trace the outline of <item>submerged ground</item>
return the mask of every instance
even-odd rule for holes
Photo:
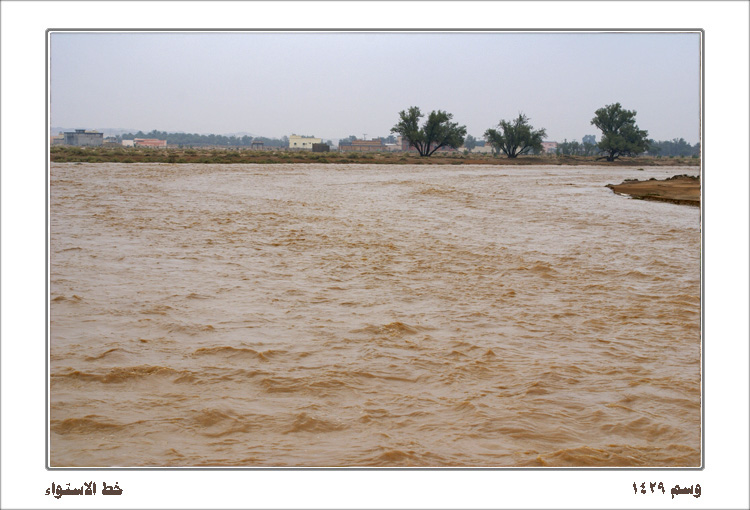
[[[680,205],[632,200],[612,193],[605,185],[633,177],[661,179],[680,174],[698,174],[698,167],[643,167],[564,166],[275,164],[267,165],[52,163],[50,181],[50,462],[55,466],[699,466],[701,462],[700,209]]]

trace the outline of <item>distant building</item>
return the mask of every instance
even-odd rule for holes
[[[122,146],[129,147],[133,147],[134,145],[134,140],[130,139],[131,140],[125,139],[123,139],[121,143],[122,143]]]
[[[556,154],[558,146],[558,143],[555,141],[549,141],[545,142],[542,142],[542,153],[545,154]]]
[[[141,147],[163,148],[167,148],[167,140],[151,139],[141,139],[137,138],[133,140],[136,147],[143,146]]]
[[[366,140],[360,140],[356,139],[349,142],[339,142],[339,150],[343,152],[361,152],[384,151],[388,150],[383,140],[382,139]]]
[[[289,137],[289,148],[292,150],[312,150],[313,144],[318,144],[322,143],[322,139],[318,138],[299,136],[294,134]]]
[[[317,144],[313,144],[312,149],[313,152],[329,152],[330,148],[328,144],[322,143],[315,143]]]
[[[50,145],[63,145],[65,144],[65,140],[63,132],[58,135],[55,135],[50,137]]]
[[[105,137],[103,141],[103,145],[106,146],[119,146],[121,145],[118,141],[116,137]]]
[[[261,140],[253,140],[251,143],[250,148],[253,150],[264,150],[264,142]]]
[[[470,150],[471,153],[485,154],[489,154],[493,153],[493,148],[490,144],[486,144],[483,146],[477,146]]]
[[[77,129],[73,132],[65,132],[63,135],[65,145],[80,146],[101,146],[103,143],[103,134],[95,131],[87,131],[83,129]]]

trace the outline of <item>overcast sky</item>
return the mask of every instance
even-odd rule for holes
[[[224,134],[242,132],[271,137],[298,134],[329,138],[387,136],[398,119],[398,111],[418,105],[425,113],[437,108],[449,112],[477,138],[501,119],[511,119],[523,111],[535,128],[546,128],[548,140],[580,140],[586,134],[601,134],[590,122],[597,108],[616,102],[637,113],[637,125],[657,141],[683,137],[692,145],[700,140],[700,36],[694,33],[333,33],[57,33],[51,34],[50,59],[51,126],[69,128],[118,128]]]

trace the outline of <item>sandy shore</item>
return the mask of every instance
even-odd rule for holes
[[[618,185],[609,184],[608,187],[618,194],[628,195],[636,199],[653,200],[687,205],[700,206],[700,178],[686,175],[679,175],[663,180],[649,180],[645,181],[627,180]]]

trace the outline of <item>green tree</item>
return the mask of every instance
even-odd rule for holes
[[[524,114],[520,113],[518,117],[512,121],[501,120],[498,125],[499,130],[493,129],[489,129],[485,132],[484,136],[488,143],[490,143],[496,152],[502,152],[506,154],[508,158],[515,158],[519,155],[528,153],[533,150],[538,152],[542,150],[542,141],[546,134],[546,130],[543,128],[535,131],[529,123],[529,119]]]
[[[670,157],[689,157],[696,156],[700,153],[699,146],[692,146],[682,138],[676,138],[669,141],[662,141],[648,140],[649,145],[648,150],[648,155],[656,155]]]
[[[424,116],[418,107],[410,107],[409,109],[399,112],[400,120],[391,130],[392,133],[397,133],[419,152],[421,157],[428,157],[441,148],[448,147],[456,149],[463,144],[466,134],[466,127],[451,121],[453,115],[440,110],[431,112],[423,126],[419,128],[419,119]]]
[[[579,142],[575,141],[568,142],[566,138],[562,143],[558,144],[557,154],[566,155],[582,155],[584,151],[583,146]]]
[[[467,135],[464,143],[464,147],[468,150],[472,150],[473,149],[477,146],[477,142],[476,138],[471,135]]]
[[[584,156],[588,156],[593,155],[596,150],[597,152],[597,144],[595,135],[585,135],[582,139],[582,150]]]
[[[599,150],[607,154],[600,159],[605,158],[609,161],[613,161],[621,156],[633,156],[647,151],[649,147],[648,140],[648,131],[640,130],[635,123],[636,112],[623,109],[619,103],[615,103],[596,110],[595,116],[590,123],[602,131],[603,136],[598,145]]]

